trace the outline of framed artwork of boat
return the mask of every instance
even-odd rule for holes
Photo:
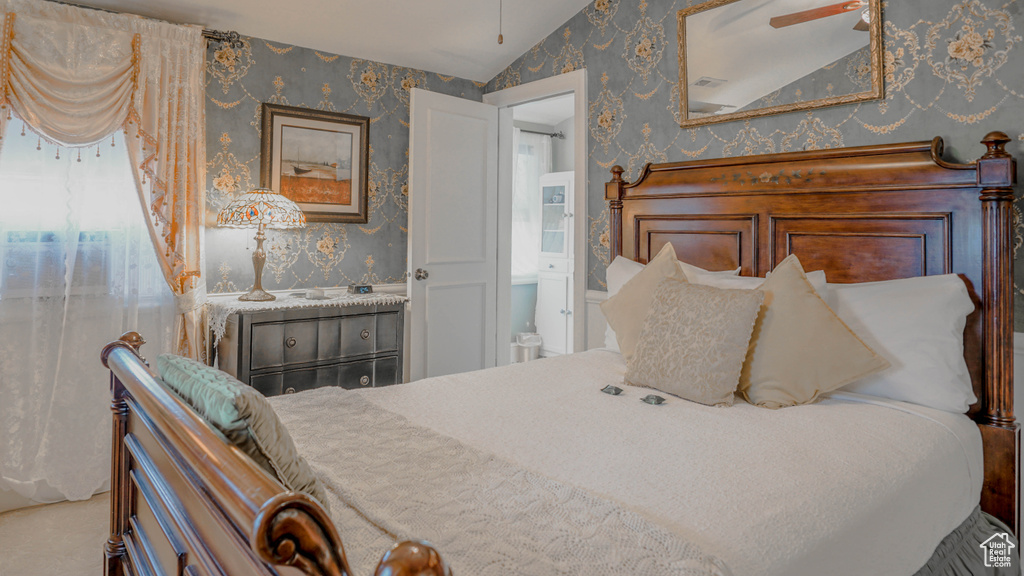
[[[308,221],[366,223],[368,215],[369,117],[265,103],[262,107],[261,183],[297,203],[306,215]]]

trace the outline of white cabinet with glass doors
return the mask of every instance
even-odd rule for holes
[[[541,353],[544,357],[568,353],[573,350],[573,321],[572,298],[573,264],[573,221],[574,215],[573,196],[574,172],[569,171],[544,174],[540,179],[541,195],[541,240],[538,279],[536,319],[536,327],[543,340]]]

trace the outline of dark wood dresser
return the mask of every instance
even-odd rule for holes
[[[311,307],[289,309],[233,312],[227,320],[216,350],[220,369],[249,384],[267,396],[292,393],[326,386],[337,386],[348,389],[383,386],[399,383],[403,380],[404,303]]]

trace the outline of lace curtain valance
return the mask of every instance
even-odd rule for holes
[[[205,126],[203,84],[205,44],[200,27],[174,25],[130,15],[108,13],[38,0],[0,0],[0,154],[5,124],[15,114],[42,137],[60,146],[77,147],[91,145],[123,129],[140,199],[165,278],[177,298],[179,314],[176,330],[179,353],[197,358],[206,350],[201,318],[201,242],[205,176]]]

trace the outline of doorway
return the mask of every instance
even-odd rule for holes
[[[559,196],[552,190],[548,195],[550,218],[549,247],[561,249],[561,262],[545,261],[546,270],[562,272],[563,306],[551,306],[565,320],[565,353],[584,349],[586,237],[586,70],[577,71],[486,94],[481,103],[414,88],[410,100],[408,294],[410,298],[408,362],[410,380],[509,364],[512,334],[512,243],[514,106],[571,94],[572,119],[563,134],[573,142],[571,179]],[[538,304],[553,302],[540,292],[560,292],[557,284],[541,282],[538,271]],[[537,312],[534,308],[533,327],[537,328]],[[553,316],[541,313],[542,323]]]
[[[585,349],[586,219],[586,70],[577,71],[486,94],[482,101],[499,107],[499,139],[498,184],[499,206],[498,231],[497,340],[496,363],[500,365],[523,359],[527,354],[515,343],[519,334],[537,333],[541,336],[540,356],[553,356]]]
[[[512,106],[513,122],[512,150],[513,154],[511,232],[510,342],[512,362],[525,360],[536,354],[547,357],[569,353],[573,350],[573,312],[572,299],[574,254],[572,232],[576,216],[573,203],[574,169],[573,145],[574,95],[570,93]]]

